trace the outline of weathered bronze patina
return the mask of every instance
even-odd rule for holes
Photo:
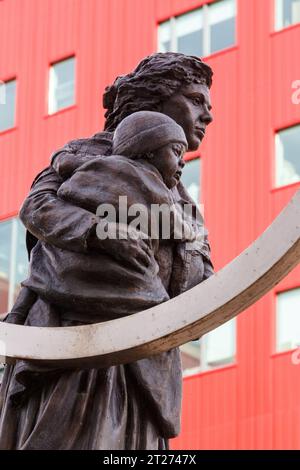
[[[73,370],[62,370],[55,367],[35,365],[24,359],[6,367],[1,392],[0,449],[164,449],[168,447],[168,439],[177,435],[180,428],[181,386],[182,377],[179,349],[175,348],[136,362],[104,368]],[[172,53],[158,53],[144,59],[132,73],[118,78],[104,93],[104,106],[107,110],[105,130],[89,138],[72,141],[52,155],[52,165],[37,176],[20,212],[21,219],[28,230],[27,245],[32,258],[33,269],[38,269],[38,252],[40,244],[70,253],[70,265],[64,260],[64,267],[58,260],[57,269],[67,269],[79,259],[90,267],[98,254],[114,263],[135,261],[136,271],[143,271],[145,276],[150,265],[145,240],[121,240],[115,239],[99,240],[96,234],[98,219],[94,212],[81,204],[75,206],[62,195],[62,184],[68,174],[84,160],[88,166],[93,159],[112,157],[112,143],[116,127],[129,115],[140,110],[155,111],[169,116],[183,128],[189,150],[196,150],[204,136],[206,127],[212,121],[209,93],[212,76],[211,69],[198,58]],[[137,312],[129,302],[115,313],[109,303],[101,310],[85,308],[86,294],[80,286],[72,305],[72,291],[67,305],[29,283],[24,283],[23,289],[6,322],[34,326],[70,326],[102,321]],[[186,250],[186,240],[175,241],[171,239],[160,242],[155,252],[161,286],[161,295],[156,298],[158,291],[152,293],[155,304],[186,291],[213,274],[209,247],[207,240],[193,258]],[[171,190],[176,204],[193,203],[182,184],[178,182]],[[99,287],[99,305],[103,296],[109,294],[100,282]],[[97,267],[102,282],[101,262]],[[130,192],[131,178],[128,172],[128,187]],[[64,162],[61,167],[54,162]],[[41,282],[44,272],[39,272]],[[67,298],[65,289],[62,294]]]

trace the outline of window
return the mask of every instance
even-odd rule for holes
[[[229,47],[235,44],[236,14],[236,0],[221,0],[179,16],[170,18],[171,19],[160,24],[158,30],[158,43],[159,51],[164,52],[170,51],[177,52],[181,52],[190,55],[205,56]]]
[[[8,300],[9,280],[9,255],[11,251],[11,222],[1,222],[0,225],[0,313],[6,312],[8,307]]]
[[[300,288],[296,288],[279,294],[277,295],[276,310],[276,351],[282,351],[292,349],[300,345]]]
[[[28,265],[26,248],[25,243],[25,229],[17,217],[0,223],[0,316],[10,310],[15,300],[20,288],[20,282],[26,278]]]
[[[235,339],[236,335],[235,330],[236,320],[232,319],[204,336],[199,340],[187,343],[186,345],[181,346],[181,351],[183,370],[185,375],[224,366],[233,362],[235,358]]]
[[[28,265],[27,256],[27,252],[25,242],[25,229],[21,223],[16,217],[15,218],[0,222],[0,321],[12,307],[20,288],[20,282],[26,278]],[[2,380],[3,370],[0,363],[0,385]]]
[[[76,58],[72,57],[65,60],[58,62],[54,64],[50,67],[49,84],[49,92],[48,111],[50,115],[62,109],[69,107],[75,103],[75,59]]]
[[[15,125],[15,119],[16,97],[16,80],[12,80],[5,82],[0,82],[0,132],[13,128]]]
[[[276,164],[275,173],[276,171],[275,180],[276,187],[291,184],[300,180],[300,155],[299,151],[300,147],[300,125],[298,125],[281,131],[276,134],[275,142]]]
[[[275,0],[275,29],[278,30],[285,28],[293,24],[300,23],[300,0]]]
[[[208,334],[204,336],[205,346],[204,352],[205,354],[205,362],[209,368],[214,367],[221,366],[233,362],[235,354],[235,321],[234,319],[227,322],[214,330]]]
[[[181,179],[189,194],[193,200],[198,204],[200,200],[200,192],[201,170],[201,162],[200,158],[197,158],[186,162],[182,175]]]

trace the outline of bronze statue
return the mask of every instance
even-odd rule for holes
[[[186,248],[186,243],[196,238],[198,218],[191,222],[190,238],[164,240],[159,236],[155,242],[146,237],[98,239],[97,232],[99,220],[95,210],[99,203],[110,202],[115,205],[115,196],[122,194],[122,182],[127,184],[125,194],[135,202],[142,199],[146,205],[154,199],[182,204],[189,203],[196,207],[179,180],[183,149],[195,150],[203,139],[206,127],[211,121],[209,90],[212,78],[212,70],[198,58],[176,53],[158,53],[145,58],[132,73],[118,78],[104,93],[104,106],[107,110],[105,130],[89,138],[72,141],[53,155],[51,166],[38,175],[19,214],[28,231],[27,241],[28,251],[32,250],[30,275],[6,321],[19,324],[38,326],[66,326],[103,321],[130,314],[161,302],[192,287],[213,274],[207,237],[196,250],[197,257]],[[18,361],[15,366],[6,366],[1,392],[0,449],[168,449],[168,439],[177,435],[180,427],[181,383],[180,349],[175,349],[133,363],[102,369],[80,370],[62,370],[34,365],[26,361]],[[175,121],[184,131],[181,135],[174,122],[171,134],[157,146],[153,139],[139,139],[137,147],[130,137],[128,146],[123,137],[133,131],[128,128],[118,141],[117,125],[120,130],[127,118],[140,111],[154,111]],[[172,171],[166,165],[166,150],[160,151],[163,146],[175,140],[173,151],[179,159]],[[146,182],[142,189],[138,187],[137,180],[139,176]],[[111,290],[112,281],[117,281],[113,297]],[[146,112],[141,122],[147,123]],[[94,188],[99,184],[96,198]],[[114,175],[115,179],[109,180],[109,175]]]

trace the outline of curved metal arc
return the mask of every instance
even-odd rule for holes
[[[0,327],[0,357],[9,362],[19,359],[27,359],[37,362],[44,362],[63,367],[98,367],[130,362],[165,351],[203,335],[237,315],[251,305],[275,285],[300,262],[300,190],[286,207],[260,237],[234,260],[209,279],[168,302],[142,312],[116,320],[103,323],[73,327],[49,328],[28,327],[2,323]]]

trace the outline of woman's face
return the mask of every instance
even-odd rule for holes
[[[163,102],[161,112],[169,116],[177,122],[184,130],[188,144],[188,151],[196,150],[199,146],[205,135],[206,126],[212,122],[210,94],[209,88],[203,84],[192,83],[190,85],[183,87],[176,93],[170,97],[167,101]]]
[[[183,144],[175,143],[170,143],[152,152],[153,156],[150,161],[159,171],[164,181],[168,188],[172,188],[177,184],[180,179],[183,167],[184,167],[185,163],[183,159],[184,153],[186,149]]]

